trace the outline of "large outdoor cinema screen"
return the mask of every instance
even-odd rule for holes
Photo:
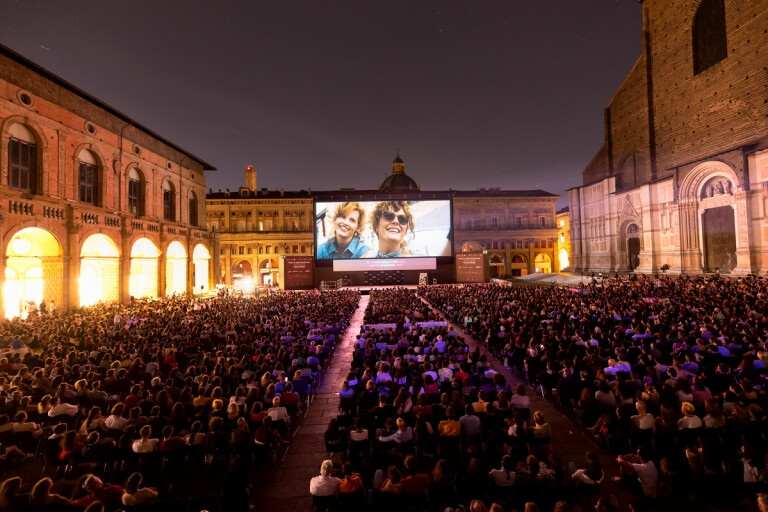
[[[315,255],[318,260],[367,260],[401,258],[430,258],[452,256],[451,200],[394,200],[375,201],[362,200],[342,201],[316,201],[315,206]]]

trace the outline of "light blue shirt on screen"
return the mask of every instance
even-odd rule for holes
[[[357,237],[353,237],[351,241],[344,251],[340,255],[335,243],[335,237],[332,237],[318,247],[317,259],[347,259],[360,258],[371,249],[362,240]]]

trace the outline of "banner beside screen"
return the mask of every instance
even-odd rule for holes
[[[312,257],[307,256],[303,257],[284,257],[284,287],[286,290],[307,289],[314,287],[313,279],[314,280],[313,270],[314,268]]]
[[[483,282],[485,274],[485,259],[483,253],[458,253],[455,260],[456,270],[456,283],[468,283]]]

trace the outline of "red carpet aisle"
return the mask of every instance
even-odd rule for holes
[[[277,466],[263,480],[254,482],[254,510],[290,512],[305,512],[311,510],[311,497],[309,493],[309,480],[319,473],[320,464],[326,457],[324,439],[323,435],[330,420],[339,414],[338,407],[339,402],[337,393],[346,377],[352,361],[352,345],[360,331],[369,297],[364,294],[351,320],[350,325],[342,341],[336,348],[334,358],[325,374],[321,385],[295,434],[293,439],[282,461],[278,461]]]

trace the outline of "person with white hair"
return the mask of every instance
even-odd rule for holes
[[[339,490],[340,479],[332,475],[333,471],[333,462],[329,459],[322,462],[320,470],[320,475],[313,477],[310,482],[310,495],[318,497],[323,497],[338,496]]]

